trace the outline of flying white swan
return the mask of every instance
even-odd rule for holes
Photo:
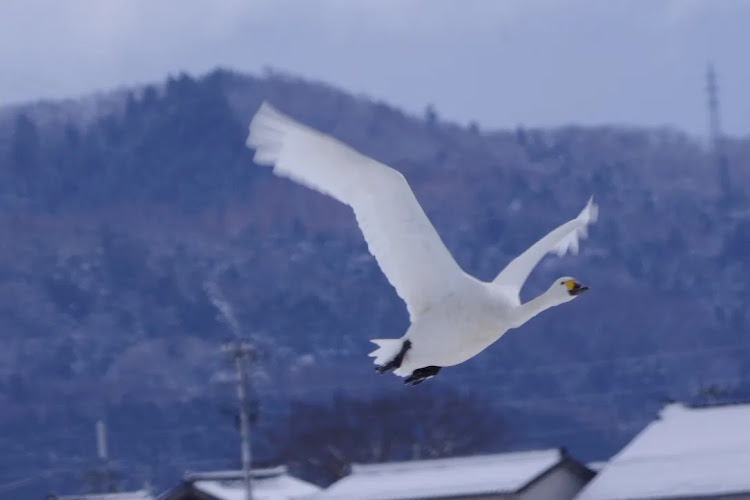
[[[519,327],[544,310],[569,301],[588,289],[570,277],[557,278],[548,290],[534,299],[522,304],[519,293],[530,272],[547,253],[554,252],[561,256],[569,250],[577,254],[579,239],[586,237],[587,226],[596,221],[598,209],[592,198],[576,218],[556,228],[515,259],[491,282],[483,282],[465,273],[454,260],[420,206],[404,177],[397,171],[358,152],[339,141],[293,120],[264,102],[250,123],[247,146],[255,150],[254,161],[260,165],[272,166],[274,173],[333,197],[351,207],[370,250],[389,281],[406,304],[411,325],[401,339],[372,339],[379,348],[370,353],[380,373],[391,372],[405,378],[405,383],[415,385],[437,374],[441,367],[456,365],[473,357],[495,342],[509,329]]]

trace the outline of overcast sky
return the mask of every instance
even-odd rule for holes
[[[473,120],[487,128],[543,125],[617,123],[677,126],[693,134],[706,134],[704,77],[708,60],[713,60],[718,72],[724,129],[732,135],[750,135],[750,0],[0,0],[0,103],[74,96],[127,84],[160,80],[180,70],[199,75],[219,65],[258,74],[267,66],[319,80],[417,112],[432,102],[442,117],[463,123]]]

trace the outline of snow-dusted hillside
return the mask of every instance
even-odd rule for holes
[[[700,142],[675,130],[569,127],[547,130],[486,131],[444,123],[433,109],[423,117],[409,116],[386,104],[284,75],[254,77],[220,70],[198,79],[180,75],[158,85],[74,101],[0,109],[0,232],[0,398],[5,412],[0,424],[0,448],[28,450],[27,460],[0,463],[0,484],[38,468],[57,470],[90,452],[88,422],[102,414],[123,416],[110,432],[125,444],[146,427],[171,428],[149,439],[176,468],[197,456],[233,456],[234,450],[211,441],[190,447],[192,430],[226,418],[204,408],[232,405],[231,389],[217,381],[229,367],[218,346],[231,335],[205,292],[204,282],[215,278],[262,353],[254,376],[263,411],[275,414],[291,399],[325,399],[337,391],[358,395],[406,392],[396,379],[376,376],[366,355],[369,338],[401,334],[406,325],[406,310],[369,255],[349,209],[251,165],[251,152],[244,147],[247,123],[263,99],[402,171],[459,263],[468,271],[489,279],[511,258],[556,225],[576,214],[593,192],[601,206],[601,216],[579,256],[545,260],[522,294],[529,298],[563,272],[590,283],[591,293],[570,306],[547,312],[464,366],[445,371],[434,386],[467,389],[515,430],[503,446],[562,445],[589,457],[601,456],[636,432],[665,397],[700,398],[707,387],[717,386],[730,398],[750,388],[750,341],[746,340],[750,233],[748,190],[750,140],[728,140],[733,198],[720,195],[718,173]],[[127,467],[152,455],[122,446],[118,453]],[[77,441],[60,441],[61,428],[78,434]]]

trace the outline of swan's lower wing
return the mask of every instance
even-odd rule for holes
[[[384,273],[406,304],[412,319],[420,315],[466,277],[449,252],[422,209],[405,179],[399,172],[360,153],[331,137],[316,131],[291,119],[264,103],[251,121],[247,144],[256,150],[255,159],[257,164],[272,166],[275,174],[286,177],[330,196],[352,207],[370,251],[375,257]]]
[[[502,285],[519,292],[531,272],[547,253],[555,253],[561,256],[569,251],[574,254],[578,252],[579,240],[586,237],[588,225],[596,222],[598,215],[598,207],[593,201],[593,196],[578,217],[565,223],[553,230],[508,264],[496,277],[493,282]]]

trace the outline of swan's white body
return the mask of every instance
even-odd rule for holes
[[[405,378],[420,368],[452,366],[472,358],[500,338],[507,330],[521,325],[541,311],[570,300],[587,287],[581,287],[571,278],[560,278],[543,294],[524,304],[520,303],[519,293],[530,272],[547,253],[577,252],[579,238],[585,237],[587,226],[596,220],[598,209],[591,199],[579,216],[555,229],[514,260],[491,283],[483,282],[465,273],[454,260],[420,206],[403,176],[394,169],[361,154],[337,140],[297,122],[264,103],[251,121],[247,145],[255,150],[255,163],[273,166],[274,173],[329,195],[352,208],[370,250],[388,279],[407,306],[411,324],[402,338],[372,340],[380,347],[370,354],[377,365],[383,365],[398,356],[406,340],[410,341],[409,348],[403,352],[394,373]]]

